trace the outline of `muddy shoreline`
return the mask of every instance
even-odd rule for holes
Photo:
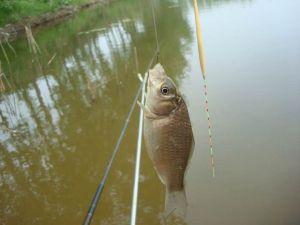
[[[93,0],[89,2],[81,5],[75,6],[65,6],[61,8],[54,12],[50,12],[37,17],[30,17],[24,18],[21,20],[15,23],[11,24],[6,24],[4,27],[0,28],[0,42],[8,41],[12,41],[23,35],[25,33],[25,29],[24,25],[29,26],[33,29],[43,26],[53,24],[67,18],[82,10],[90,8],[97,5],[103,5],[107,4],[111,2],[111,0]]]

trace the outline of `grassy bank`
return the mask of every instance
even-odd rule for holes
[[[26,17],[33,17],[41,15],[48,12],[52,12],[63,6],[72,5],[77,5],[91,1],[89,0],[0,0],[0,27],[1,27],[8,23],[13,23],[18,21]]]

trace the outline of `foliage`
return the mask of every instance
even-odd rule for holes
[[[67,5],[74,5],[79,4],[83,2],[87,2],[90,0],[0,0],[0,26],[2,26],[8,23],[12,23],[17,21],[25,17],[32,16],[37,16],[50,11],[53,11],[60,7]]]
[[[16,5],[16,1],[14,0],[0,0],[0,12],[7,13],[7,14],[13,11]]]

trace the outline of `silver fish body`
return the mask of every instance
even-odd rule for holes
[[[187,106],[179,93],[174,83],[166,74],[162,66],[158,63],[149,73],[144,118],[144,137],[148,154],[161,181],[166,187],[166,191],[165,212],[167,215],[176,210],[179,215],[185,215],[186,209],[186,199],[184,185],[184,178],[190,157],[193,151],[194,143],[193,134]]]

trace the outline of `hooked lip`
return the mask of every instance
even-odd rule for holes
[[[149,86],[158,85],[162,82],[165,77],[167,77],[164,72],[164,70],[161,64],[158,64],[154,66],[154,68],[149,71],[148,84]]]

